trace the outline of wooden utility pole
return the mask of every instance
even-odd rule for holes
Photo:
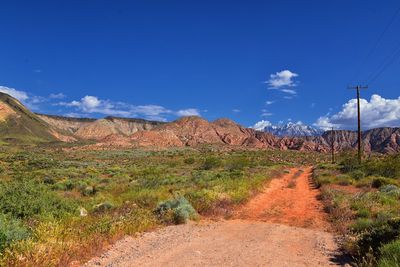
[[[366,89],[369,87],[367,86],[362,86],[358,85],[354,87],[348,87],[348,89],[356,89],[357,91],[357,104],[358,122],[358,159],[360,165],[361,163],[362,158],[361,145],[361,127],[360,108],[360,89]]]
[[[335,139],[334,138],[334,129],[332,126],[331,137],[331,146],[332,160],[332,164],[336,163],[335,162],[335,158],[334,143]]]

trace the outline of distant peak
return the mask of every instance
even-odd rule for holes
[[[291,121],[285,124],[281,123],[274,125],[268,121],[263,120],[255,124],[252,128],[259,131],[268,132],[273,134],[277,136],[318,136],[324,132],[314,127],[303,124],[301,121],[295,122]]]

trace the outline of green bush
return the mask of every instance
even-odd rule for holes
[[[250,162],[248,158],[244,156],[237,156],[227,160],[227,161],[225,165],[225,169],[229,171],[233,171],[242,170],[250,165]]]
[[[388,185],[380,186],[379,191],[390,196],[392,196],[398,198],[400,197],[400,188],[394,185],[390,184]]]
[[[106,201],[106,202],[101,203],[94,206],[93,209],[96,212],[104,212],[113,208],[115,206],[111,203]]]
[[[188,165],[193,164],[195,163],[195,159],[192,157],[188,157],[190,158],[185,158],[184,161],[185,164],[190,164]]]
[[[83,188],[80,189],[82,190],[80,190],[82,195],[85,196],[92,196],[96,194],[96,188],[93,186],[87,186]]]
[[[357,243],[359,250],[360,255],[366,255],[372,250],[375,255],[379,255],[379,248],[383,245],[391,242],[399,238],[400,238],[400,217],[395,219],[391,219],[384,223],[375,226],[362,233]]]
[[[400,178],[400,154],[395,154],[397,155],[389,155],[382,158],[372,158],[367,161],[363,164],[363,168],[366,172],[369,175],[373,175],[382,176],[390,178]]]
[[[365,177],[365,173],[361,170],[357,170],[359,169],[355,170],[350,173],[351,177],[352,177],[357,180],[359,180]]]
[[[381,255],[378,264],[379,267],[385,267],[400,266],[400,239],[397,240],[392,242],[381,247],[380,250]]]
[[[21,221],[17,219],[11,218],[2,214],[0,214],[0,252],[1,252],[13,242],[26,239],[29,235],[29,232],[27,228],[23,225]]]
[[[17,180],[9,182],[0,182],[0,213],[11,215],[13,217],[23,219],[43,215],[48,215],[56,217],[62,217],[63,215],[73,213],[78,207],[71,202],[60,197],[43,185],[30,180]]]
[[[172,199],[159,203],[155,211],[155,212],[161,220],[167,223],[172,223],[179,224],[186,223],[190,219],[196,219],[198,215],[196,211],[185,197],[181,196],[182,197],[176,197]]]
[[[342,172],[347,173],[352,172],[359,169],[360,167],[358,160],[354,153],[344,153],[340,158],[342,159],[339,164]]]
[[[43,183],[51,185],[55,184],[55,180],[52,178],[47,176],[43,178]]]
[[[201,169],[206,170],[211,170],[211,169],[219,167],[221,164],[221,160],[215,157],[211,157],[211,156],[205,159],[201,167]]]

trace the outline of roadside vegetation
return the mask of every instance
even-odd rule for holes
[[[321,197],[336,229],[343,237],[342,248],[354,258],[355,266],[400,266],[400,155],[372,156],[361,164],[358,164],[356,155],[348,153],[339,156],[339,164],[319,164],[315,170],[313,176],[315,184],[321,188]]]
[[[285,166],[319,159],[319,155],[311,154],[305,161],[302,152],[256,151],[219,151],[206,147],[197,150],[189,149],[173,149],[160,151],[130,150],[86,151],[57,146],[46,145],[37,147],[24,147],[4,146],[0,147],[0,266],[46,266],[65,265],[75,260],[84,260],[99,252],[104,246],[127,234],[131,235],[167,224],[184,223],[189,219],[196,220],[201,216],[229,216],[232,207],[244,203],[251,195],[260,190],[267,180],[281,172]]]

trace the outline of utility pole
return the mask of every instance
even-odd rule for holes
[[[348,89],[356,89],[357,93],[357,104],[358,122],[358,159],[360,165],[361,163],[362,156],[361,149],[361,127],[360,108],[360,89],[367,89],[368,87],[369,86],[364,86],[358,85],[354,87],[348,87]]]
[[[334,129],[332,126],[331,137],[331,146],[332,160],[332,164],[336,163],[335,162],[335,158],[334,143],[335,139],[334,138]]]

